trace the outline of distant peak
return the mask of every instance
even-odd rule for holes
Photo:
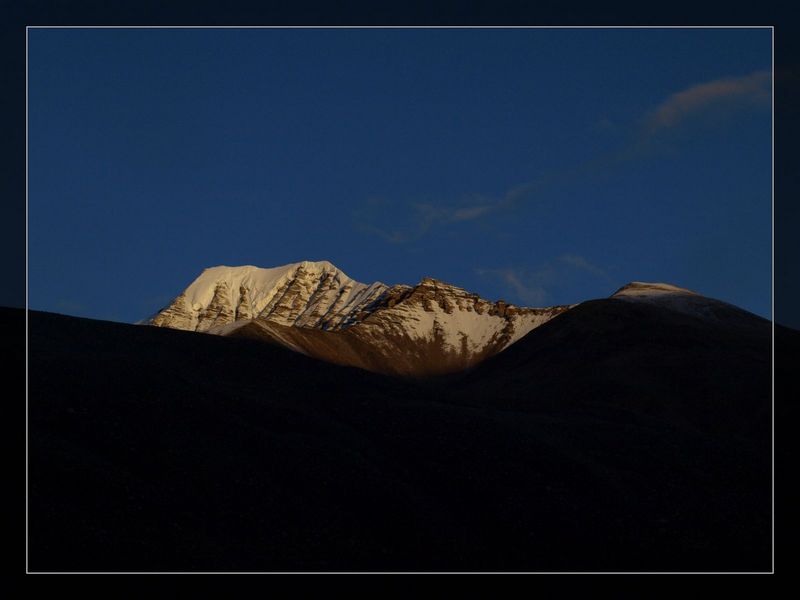
[[[306,268],[326,270],[338,270],[338,268],[330,262],[325,260],[321,261],[312,261],[304,260],[299,263],[299,266]]]
[[[462,289],[462,288],[435,278],[426,276],[422,278],[417,286],[431,286],[437,288],[443,288]]]
[[[308,271],[318,272],[339,271],[339,269],[329,261],[310,261],[304,260],[304,261],[273,267],[260,267],[253,265],[238,265],[234,266],[226,265],[218,265],[204,269],[202,273],[215,274],[241,273],[244,272],[269,272],[290,271],[301,268]]]
[[[627,284],[616,291],[611,297],[624,296],[652,296],[674,294],[685,294],[699,296],[696,292],[670,284],[664,283],[655,283],[639,282],[635,281]]]
[[[423,277],[420,282],[419,285],[441,285],[444,283],[432,277]]]

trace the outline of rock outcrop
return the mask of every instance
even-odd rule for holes
[[[328,261],[314,262],[305,261],[271,269],[264,269],[252,266],[232,267],[220,266],[207,269],[183,292],[146,323],[151,325],[204,332],[213,328],[243,320],[261,318],[285,325],[330,329],[339,327],[353,314],[372,302],[388,288],[379,282],[369,286],[352,280]]]
[[[409,376],[428,376],[464,370],[501,351],[537,327],[571,307],[567,306],[540,308],[517,307],[503,301],[491,302],[461,288],[427,277],[415,286],[402,285],[388,286],[379,282],[368,285],[354,281],[330,263],[306,261],[272,269],[261,269],[254,267],[217,267],[206,270],[167,307],[148,321],[150,325],[235,336],[257,337],[327,361],[374,371]]]

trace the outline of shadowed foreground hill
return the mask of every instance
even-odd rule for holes
[[[466,375],[425,382],[401,380],[331,365],[258,341],[30,312],[30,569],[35,570],[761,570],[770,569],[769,330],[724,334],[638,305],[625,317],[610,300],[584,304],[540,327],[512,347]]]
[[[731,305],[701,297],[698,301],[714,313],[701,316],[665,308],[662,303],[634,302],[613,298],[585,302],[539,328],[499,355],[489,359],[462,379],[458,386],[461,397],[475,396],[476,403],[518,410],[574,410],[613,409],[641,417],[650,417],[702,433],[738,436],[742,443],[769,444],[771,421],[771,322]]]

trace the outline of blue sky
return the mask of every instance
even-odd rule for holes
[[[686,287],[769,317],[771,265],[771,31],[767,29],[138,29],[31,29],[29,33],[29,305],[35,309],[132,323],[157,311],[208,266],[251,264],[268,267],[304,260],[330,260],[357,281],[412,284],[429,275],[496,299],[534,306],[571,303],[609,295],[629,281],[663,281]]]

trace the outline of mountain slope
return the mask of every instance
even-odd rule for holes
[[[734,306],[665,284],[630,283],[608,299],[585,301],[557,319],[541,326],[499,355],[492,357],[458,381],[465,398],[475,392],[482,401],[489,397],[496,406],[517,407],[530,405],[535,398],[536,406],[558,406],[564,396],[584,407],[612,407],[616,410],[654,415],[707,432],[724,432],[762,440],[769,439],[771,379],[771,322]],[[504,386],[497,391],[494,386],[501,378]]]
[[[495,305],[447,284],[426,278],[420,285],[402,291],[401,297],[397,299],[389,295],[362,320],[348,327],[335,330],[284,326],[267,319],[253,319],[210,331],[233,337],[244,337],[272,342],[313,357],[337,364],[356,367],[380,373],[418,377],[430,376],[462,371],[501,351],[531,330],[564,311],[567,307],[556,307],[545,309],[523,309]]]
[[[330,263],[306,261],[272,269],[250,267],[217,267],[206,270],[168,306],[148,321],[151,325],[230,336],[258,338],[328,361],[382,373],[415,376],[436,375],[464,370],[501,351],[536,327],[570,308],[566,306],[543,308],[521,308],[500,301],[492,303],[464,289],[426,277],[417,286],[397,285],[390,287],[378,282],[368,285],[354,281]]]
[[[733,330],[651,304],[608,299],[584,303],[547,323],[465,375],[428,381],[400,379],[331,365],[273,345],[241,339],[30,312],[30,537],[30,570],[691,570],[770,570],[770,433],[761,420],[769,411],[769,344],[762,334]]]

